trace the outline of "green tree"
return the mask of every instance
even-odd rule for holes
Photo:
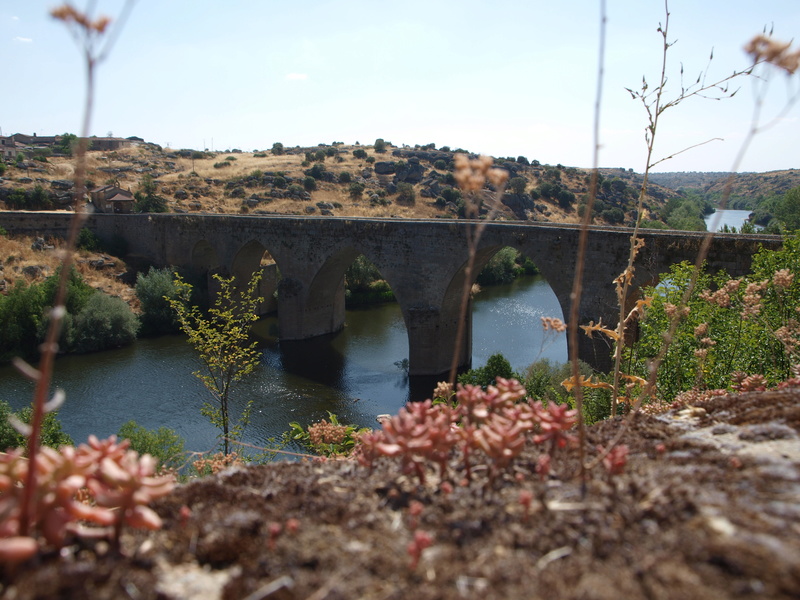
[[[10,448],[27,448],[28,438],[17,431],[10,422],[10,418],[15,418],[26,425],[30,425],[32,414],[32,407],[26,407],[14,414],[7,402],[0,400],[0,451],[4,451]],[[72,438],[63,431],[61,423],[57,417],[57,412],[45,413],[43,420],[40,441],[41,445],[57,448],[61,446],[70,446],[74,445]]]
[[[375,140],[374,147],[374,151],[377,153],[385,153],[386,151],[386,142],[381,138],[379,138]]]
[[[254,371],[261,358],[254,342],[250,342],[250,333],[254,322],[258,319],[257,312],[258,305],[264,300],[256,294],[262,273],[258,270],[245,289],[237,289],[233,277],[227,279],[215,273],[214,278],[220,286],[213,305],[204,315],[198,307],[189,304],[193,287],[176,274],[175,279],[177,297],[168,301],[175,311],[182,331],[188,336],[188,341],[198,354],[204,369],[194,373],[211,393],[214,402],[205,402],[200,412],[215,426],[222,430],[221,437],[223,452],[229,454],[231,441],[240,439],[249,420],[252,400],[248,401],[238,420],[232,424],[230,413],[230,397],[232,389],[240,380]]]
[[[786,229],[790,231],[794,231],[800,229],[800,187],[796,187],[786,192],[781,200],[777,204],[775,212],[775,216],[781,221]]]
[[[166,268],[152,268],[145,274],[139,273],[136,280],[135,289],[142,310],[141,319],[141,334],[145,336],[162,335],[179,331],[180,327],[176,319],[176,315],[168,300],[176,297],[177,292],[174,281],[172,269]]]
[[[397,193],[398,191],[397,202],[399,203],[411,205],[415,204],[415,192],[412,184],[406,182],[402,182],[397,185]]]
[[[273,155],[275,155],[279,156],[284,154],[285,152],[284,146],[283,144],[279,142],[275,142],[272,146],[272,150]]]
[[[72,156],[75,149],[78,143],[78,139],[77,135],[70,133],[64,133],[56,145],[56,151],[67,156]]]
[[[73,318],[71,331],[68,337],[68,346],[70,350],[80,353],[94,352],[112,348],[122,347],[135,341],[139,326],[139,321],[126,302],[119,298],[113,297],[100,291],[91,295],[83,309]]]
[[[458,383],[465,384],[479,385],[484,388],[495,383],[497,377],[522,379],[519,375],[514,372],[509,361],[499,352],[490,356],[485,366],[483,367],[472,369],[463,374],[458,377]]]
[[[361,148],[357,149],[353,151],[353,156],[356,158],[360,159],[364,159],[368,156],[367,155],[366,151]]]
[[[350,197],[354,200],[361,200],[363,192],[365,188],[364,184],[356,181],[352,181],[349,186],[349,193]]]
[[[161,196],[157,194],[157,185],[154,179],[149,175],[145,175],[140,182],[140,188],[134,195],[135,199],[134,210],[139,213],[159,213],[168,212],[166,200]]]
[[[132,420],[122,425],[117,434],[120,439],[128,439],[132,450],[137,451],[140,455],[149,454],[158,460],[158,464],[169,469],[179,469],[184,461],[184,454],[185,440],[173,430],[165,427],[160,427],[156,430],[148,430]]]
[[[522,177],[513,177],[509,182],[509,189],[515,194],[523,194],[527,185],[527,181]]]

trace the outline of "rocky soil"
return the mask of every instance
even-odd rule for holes
[[[298,462],[234,469],[181,486],[154,506],[166,523],[160,532],[127,532],[121,555],[110,551],[105,543],[78,543],[3,573],[2,598],[202,598],[206,599],[501,598],[651,599],[798,598],[800,587],[800,389],[782,391],[724,396],[665,416],[637,415],[621,439],[631,450],[625,472],[610,479],[601,466],[591,472],[582,494],[576,449],[565,450],[553,459],[553,471],[545,487],[533,472],[540,449],[531,445],[503,480],[489,488],[485,474],[478,474],[469,485],[459,481],[456,463],[451,464],[452,484],[439,481],[431,469],[424,486],[398,472],[396,464],[386,461],[370,472],[353,461]],[[588,429],[589,456],[621,430],[621,418]],[[429,540],[416,565],[408,544]],[[528,508],[521,501],[527,490],[535,498]]]

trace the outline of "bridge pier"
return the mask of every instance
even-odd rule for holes
[[[310,298],[306,287],[299,281],[295,279],[283,278],[278,285],[279,338],[286,340],[302,340],[339,331],[344,327],[345,317],[345,289],[343,278],[332,294],[324,297],[317,296]]]
[[[456,341],[458,334],[458,312],[443,311],[436,307],[410,307],[404,314],[409,342],[409,376],[439,376],[446,377],[451,369],[454,351],[458,353],[457,368],[466,369],[471,367],[472,334],[471,301],[464,322],[460,344],[456,350]]]

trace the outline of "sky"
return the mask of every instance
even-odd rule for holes
[[[600,77],[601,0],[224,0],[137,0],[106,59],[98,65],[90,135],[137,136],[169,148],[254,151],[281,141],[285,146],[311,146],[335,142],[371,144],[379,137],[395,145],[433,144],[497,156],[523,156],[544,163],[588,168],[594,165],[594,133],[598,80],[602,86],[598,166],[644,170],[646,163],[646,108],[625,89],[641,89],[643,80],[654,90],[660,77],[663,40],[657,29],[666,19],[664,0],[606,0],[605,57]],[[754,76],[732,82],[733,99],[720,100],[692,97],[663,112],[656,136],[654,161],[697,146],[655,166],[654,171],[768,171],[800,167],[800,104],[786,105],[800,90],[800,79],[767,65]],[[0,54],[3,58],[4,93],[0,95],[0,127],[3,135],[80,133],[86,89],[83,53],[65,26],[48,15],[56,0],[0,0]],[[670,0],[666,100],[676,99],[683,85],[691,86],[702,72],[710,83],[753,64],[741,47],[766,27],[780,40],[800,39],[800,0]],[[93,15],[117,18],[125,2],[121,0],[96,0]],[[736,162],[760,105],[759,125],[768,126],[753,138],[740,162]]]

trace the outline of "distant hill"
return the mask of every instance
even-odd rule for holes
[[[717,204],[722,198],[725,188],[730,181],[731,191],[728,207],[750,210],[756,209],[762,200],[782,195],[789,190],[800,186],[800,169],[785,170],[760,173],[751,172],[734,174],[723,172],[680,172],[650,173],[650,181],[677,191],[698,193],[705,199]]]
[[[89,151],[87,166],[88,188],[111,185],[136,193],[149,186],[171,212],[194,212],[317,215],[416,218],[464,218],[466,206],[454,179],[454,159],[457,151],[445,146],[396,146],[378,139],[375,145],[322,144],[312,147],[290,147],[277,144],[270,150],[246,152],[237,149],[221,152],[165,149],[153,144],[140,143],[116,151]],[[547,165],[521,157],[495,157],[495,166],[509,171],[507,191],[493,218],[516,220],[579,223],[591,178],[588,170],[560,165]],[[7,164],[0,180],[0,207],[34,209],[63,207],[70,203],[75,160],[61,155],[31,153],[22,160]],[[597,224],[633,224],[642,176],[625,169],[603,169],[593,220]],[[649,187],[645,206],[650,220],[659,220],[664,204],[682,194],[656,184]]]

